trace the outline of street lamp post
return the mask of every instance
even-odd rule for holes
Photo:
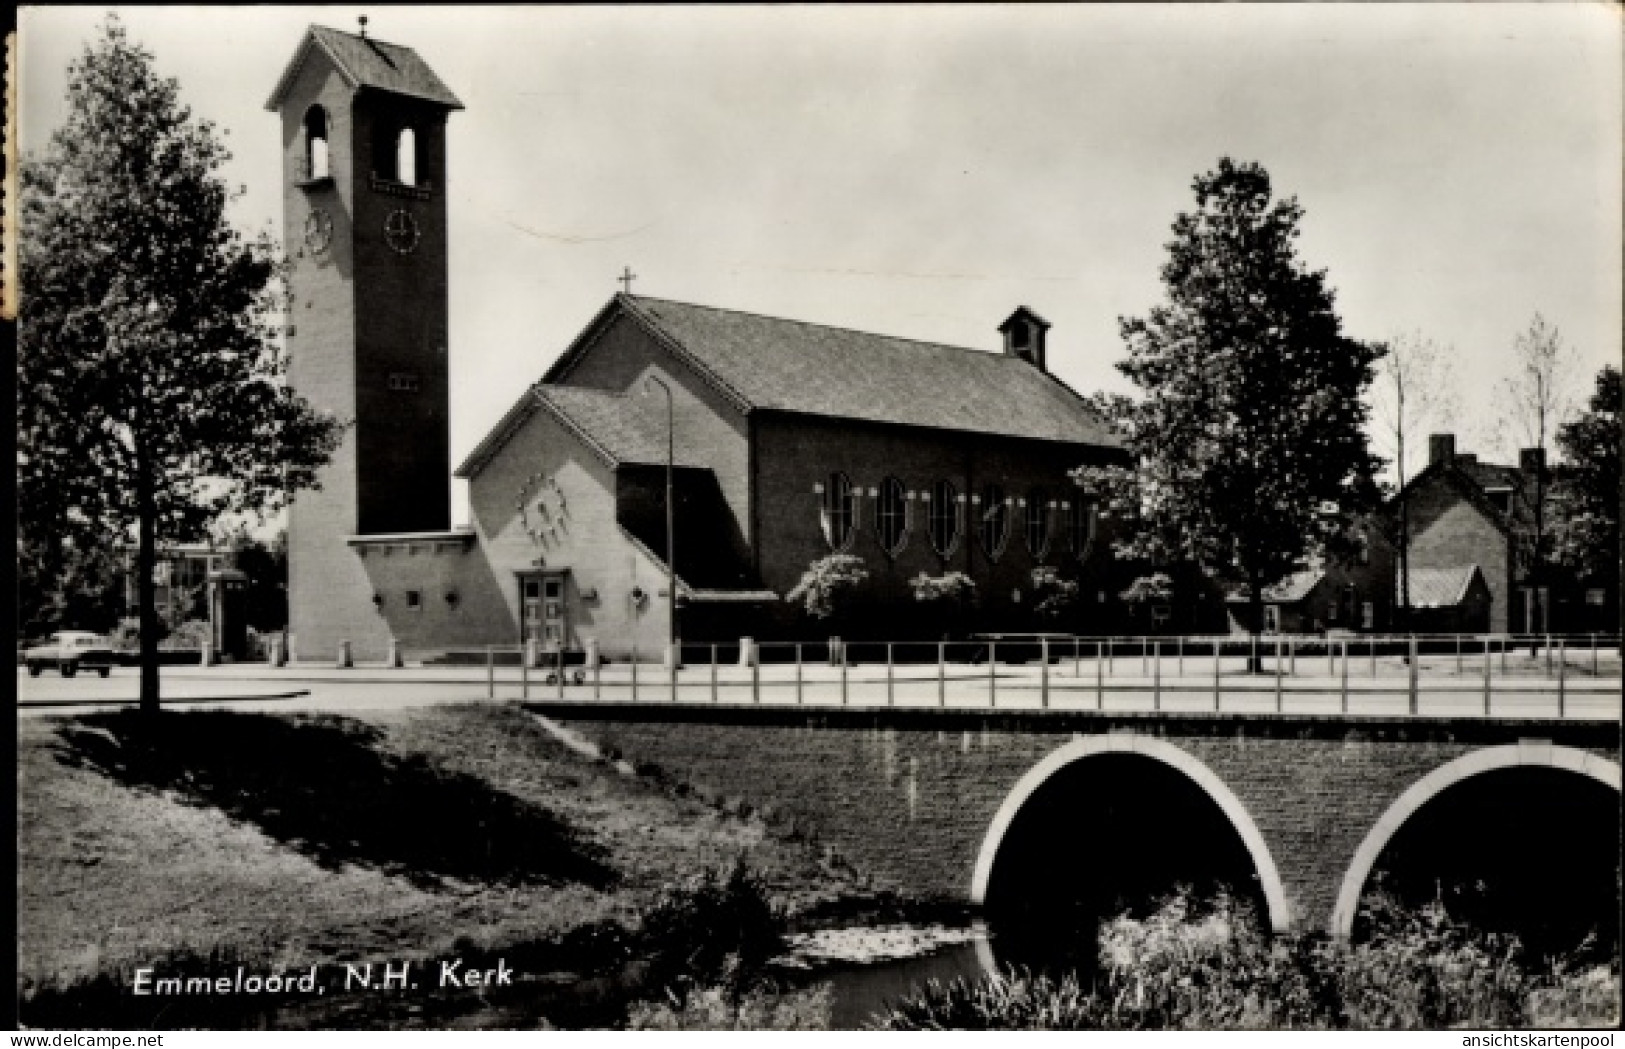
[[[674,408],[672,392],[668,384],[655,375],[651,374],[646,377],[645,392],[650,392],[651,386],[657,386],[664,392],[667,403],[667,447],[665,485],[666,519],[666,556],[668,571],[668,612],[672,665],[676,666],[680,661],[677,647],[679,642],[674,541],[674,503],[673,484],[674,462]]]

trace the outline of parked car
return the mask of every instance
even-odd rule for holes
[[[98,671],[103,678],[108,677],[112,666],[119,661],[108,638],[91,632],[70,630],[55,633],[43,644],[26,649],[22,657],[30,676],[37,676],[47,667],[55,667],[63,677],[73,677],[81,668]]]

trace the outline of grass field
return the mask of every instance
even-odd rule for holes
[[[18,961],[25,1022],[29,997],[101,978],[121,987],[136,967],[175,956],[227,958],[277,968],[509,952],[543,968],[585,961],[580,944],[637,921],[668,887],[744,858],[777,904],[793,915],[861,900],[867,895],[846,869],[810,844],[769,834],[763,822],[653,785],[570,751],[516,707],[474,705],[406,710],[354,718],[210,712],[165,713],[150,723],[134,712],[19,721]],[[422,1001],[328,1002],[270,1022],[318,1026],[428,1026],[534,1022],[538,1018],[495,1015],[467,995],[472,1004],[436,1018]]]

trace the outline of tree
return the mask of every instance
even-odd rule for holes
[[[1536,312],[1527,330],[1514,339],[1512,373],[1500,384],[1501,410],[1499,416],[1504,433],[1516,436],[1521,448],[1538,449],[1539,461],[1534,473],[1534,493],[1532,502],[1533,530],[1523,537],[1522,561],[1532,592],[1539,594],[1547,563],[1552,555],[1547,519],[1547,500],[1550,478],[1546,462],[1551,441],[1556,431],[1571,417],[1575,406],[1572,394],[1575,353],[1563,340],[1561,332]]]
[[[286,388],[286,357],[273,332],[279,316],[276,249],[267,234],[248,241],[227,221],[230,194],[217,173],[229,156],[211,124],[196,119],[180,101],[177,82],[157,76],[151,54],[131,40],[112,16],[70,69],[67,122],[51,138],[46,155],[25,165],[20,271],[27,304],[19,331],[19,532],[30,540],[94,549],[135,539],[140,624],[142,709],[157,710],[159,687],[153,572],[158,544],[197,541],[225,513],[264,517],[279,510],[290,492],[310,486],[339,440],[341,425]]]
[[[1262,589],[1311,554],[1347,555],[1348,520],[1376,505],[1375,467],[1364,431],[1370,409],[1363,400],[1382,348],[1345,338],[1323,272],[1306,270],[1294,251],[1303,212],[1293,197],[1272,202],[1270,178],[1261,165],[1226,160],[1194,181],[1198,209],[1177,216],[1162,275],[1168,299],[1143,318],[1119,320],[1129,356],[1117,366],[1139,387],[1142,397],[1121,409],[1127,416],[1117,424],[1136,465],[1130,468],[1083,468],[1073,474],[1119,521],[1118,557],[1139,557],[1154,565],[1193,562],[1212,575],[1245,582],[1250,596],[1250,630],[1257,634],[1262,626]]]
[[[124,604],[124,569],[117,551],[100,546],[82,550],[70,543],[20,534],[18,548],[17,596],[19,630],[24,637],[36,637],[61,627],[107,632],[118,624]],[[26,511],[19,508],[19,517],[27,516]]]
[[[1552,497],[1554,516],[1554,553],[1556,560],[1581,576],[1617,585],[1621,558],[1621,409],[1622,387],[1620,370],[1609,365],[1599,372],[1586,410],[1557,429],[1556,440],[1564,459],[1555,476]]]
[[[1406,483],[1412,472],[1412,461],[1419,451],[1417,437],[1434,426],[1448,425],[1454,418],[1459,401],[1450,374],[1455,355],[1453,348],[1444,347],[1418,332],[1397,337],[1387,342],[1371,397],[1378,447],[1390,454],[1395,473],[1399,566],[1399,607],[1402,621],[1408,623],[1410,607],[1409,578],[1409,519]]]
[[[286,531],[282,530],[269,543],[239,532],[231,541],[233,566],[245,574],[244,615],[248,626],[262,633],[283,630],[287,624],[287,584],[288,572]]]

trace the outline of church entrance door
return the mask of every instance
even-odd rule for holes
[[[568,613],[566,599],[568,571],[529,574],[520,576],[522,625],[522,640],[526,642],[535,641],[542,652],[561,652],[567,647],[568,631]]]

